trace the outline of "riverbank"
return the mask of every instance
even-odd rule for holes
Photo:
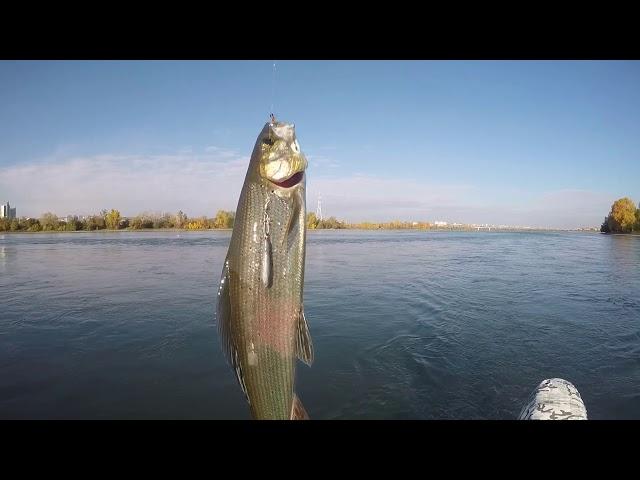
[[[171,229],[167,228],[165,229],[110,229],[88,230],[67,231],[63,230],[33,231],[12,231],[0,232],[0,235],[7,234],[32,234],[36,235],[43,234],[84,234],[107,233],[127,233],[150,232],[193,232],[216,231],[232,231],[232,228],[224,229]]]
[[[540,228],[534,229],[514,229],[483,228],[477,229],[471,228],[465,229],[461,228],[457,229],[438,228],[424,229],[388,229],[350,228],[336,229],[332,228],[322,229],[307,229],[308,232],[339,231],[378,232],[424,232],[447,233],[455,232],[468,233],[593,233],[602,233],[595,230],[575,230],[553,229],[544,229]],[[12,231],[0,232],[0,235],[7,234],[27,234],[31,235],[52,234],[86,234],[109,233],[142,233],[165,232],[177,232],[181,233],[204,232],[220,231],[221,232],[231,232],[233,228],[197,229],[192,229],[162,228],[160,229],[107,229],[70,231],[60,230],[36,231]],[[607,233],[604,235],[640,235],[640,231],[631,233]]]

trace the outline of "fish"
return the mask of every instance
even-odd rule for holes
[[[303,298],[306,234],[306,171],[308,163],[297,141],[294,124],[275,120],[273,116],[264,126],[256,140],[238,202],[229,248],[224,262],[217,297],[217,325],[222,348],[248,403],[252,417],[258,420],[301,420],[310,418],[294,389],[296,358],[311,366],[314,359],[313,345],[304,312]]]

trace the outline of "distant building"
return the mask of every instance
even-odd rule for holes
[[[448,223],[444,221],[435,221],[434,224],[436,226],[447,226]]]
[[[5,218],[12,219],[16,218],[16,207],[12,208],[10,206],[9,202],[5,204],[0,205],[0,218]]]

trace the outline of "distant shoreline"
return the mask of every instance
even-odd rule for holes
[[[378,229],[356,228],[343,228],[309,229],[308,227],[307,232],[338,231],[381,232],[405,232],[409,231],[418,232],[433,232],[440,233],[451,232],[474,233],[550,233],[558,232],[571,233],[585,233],[611,235],[640,235],[640,232],[624,233],[604,233],[594,230],[542,229],[544,228],[534,229],[488,229],[484,228],[480,229],[450,229],[444,228],[422,229],[412,229],[406,228],[392,229],[376,228]],[[163,228],[155,229],[152,228],[148,229],[121,229],[111,230],[107,229],[89,230],[65,231],[56,230],[40,231],[12,231],[0,232],[0,235],[7,234],[27,234],[31,235],[52,234],[86,234],[109,233],[132,233],[175,232],[187,233],[198,232],[210,232],[214,231],[229,232],[233,230],[232,228],[196,229],[177,229]]]
[[[108,233],[126,233],[149,232],[192,232],[215,231],[232,231],[232,228],[199,229],[180,229],[162,228],[154,229],[150,228],[148,229],[107,229],[85,230],[77,230],[67,231],[63,230],[31,231],[10,231],[0,232],[0,235],[5,234],[81,234]]]

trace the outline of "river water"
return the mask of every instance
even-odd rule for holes
[[[640,418],[640,237],[575,233],[432,232],[412,231],[313,231],[308,233],[304,305],[315,350],[314,366],[298,364],[296,389],[312,419],[515,419],[534,387],[545,378],[560,377],[573,382],[581,393],[591,419]],[[227,231],[185,232],[140,232],[28,234],[0,234],[0,418],[165,419],[249,419],[247,404],[221,351],[215,323],[215,302],[218,281],[230,238]]]

